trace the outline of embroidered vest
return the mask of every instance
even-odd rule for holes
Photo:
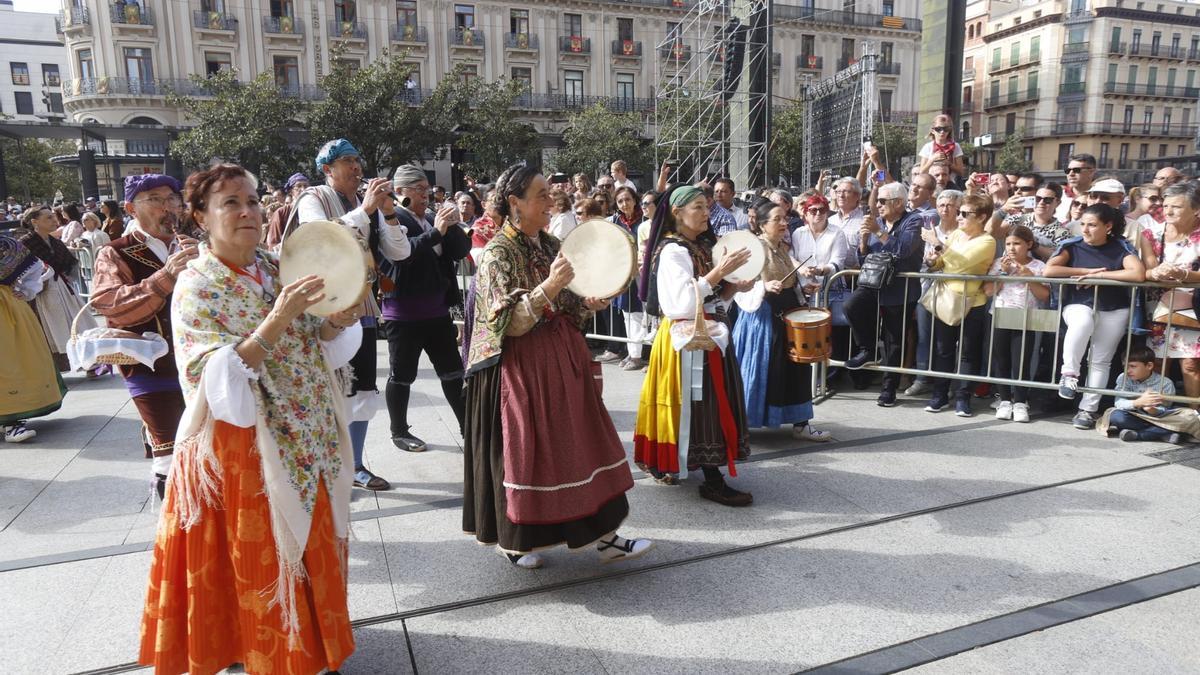
[[[119,366],[122,376],[126,377],[147,375],[178,380],[178,373],[174,356],[173,338],[171,320],[171,299],[169,295],[163,306],[157,313],[155,317],[135,326],[127,326],[123,328],[135,333],[152,332],[160,334],[171,347],[171,351],[156,361],[153,371],[140,363],[129,366]],[[132,234],[112,241],[110,246],[119,253],[124,262],[129,266],[133,278],[129,281],[133,284],[142,282],[164,267],[162,263],[151,249]]]

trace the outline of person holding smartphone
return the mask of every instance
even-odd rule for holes
[[[941,114],[935,117],[928,136],[930,140],[923,146],[919,154],[921,158],[920,173],[929,173],[930,168],[936,163],[947,165],[952,173],[961,177],[966,175],[966,171],[962,147],[953,139],[954,125],[953,119],[949,115]]]

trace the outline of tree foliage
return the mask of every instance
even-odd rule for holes
[[[26,204],[52,201],[57,191],[61,191],[65,201],[80,201],[81,189],[78,172],[72,167],[54,164],[50,161],[52,157],[77,154],[78,149],[75,143],[61,139],[21,139],[2,139],[0,143],[7,182],[6,187],[9,194]]]
[[[804,141],[804,102],[796,101],[790,105],[776,110],[773,114],[769,148],[770,168],[789,185],[807,183],[808,179],[800,180],[802,170]]]
[[[554,156],[552,162],[553,170],[567,174],[582,173],[595,177],[598,170],[618,159],[624,160],[632,173],[638,171],[650,174],[653,170],[653,145],[643,138],[644,124],[641,116],[636,113],[610,111],[601,102],[571,115],[562,136],[563,146]]]
[[[995,168],[997,172],[1008,174],[1017,174],[1029,172],[1032,168],[1032,164],[1025,159],[1023,140],[1023,127],[1008,135],[1002,148],[997,156]]]
[[[900,167],[902,158],[916,155],[918,149],[915,125],[879,122],[874,125],[872,144],[880,150],[881,156],[892,176],[901,176]]]
[[[471,154],[459,165],[461,170],[477,177],[496,178],[506,167],[521,160],[539,163],[540,145],[537,131],[531,126],[514,118],[511,109],[517,98],[528,93],[526,85],[518,81],[502,79],[488,84],[476,78],[462,84],[472,105],[463,111],[462,119],[455,145]]]
[[[181,107],[194,124],[171,143],[170,152],[188,169],[203,168],[215,160],[236,162],[266,179],[280,181],[306,163],[301,149],[290,143],[287,136],[295,134],[296,122],[304,116],[303,100],[287,96],[276,84],[270,72],[264,72],[248,82],[238,82],[236,70],[225,70],[208,77],[194,76],[191,82],[207,96],[192,96],[185,92],[174,92],[168,98],[169,105]]]
[[[346,63],[334,58],[335,68],[319,81],[326,98],[311,107],[308,118],[312,155],[319,146],[332,139],[346,138],[360,151],[366,175],[373,176],[402,164],[420,159],[451,140],[453,121],[445,118],[445,99],[438,96],[441,85],[428,100],[421,101],[417,90],[408,90],[408,80],[416,66],[405,62],[407,51],[394,54],[386,54],[362,68],[352,71]]]

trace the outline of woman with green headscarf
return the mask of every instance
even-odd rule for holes
[[[746,506],[752,502],[752,494],[729,487],[719,467],[727,466],[731,476],[736,476],[735,462],[749,456],[741,376],[730,345],[725,306],[734,293],[750,289],[752,282],[737,284],[725,281],[725,277],[747,261],[750,254],[746,248],[733,253],[714,266],[711,252],[716,239],[709,226],[709,211],[703,191],[691,186],[678,186],[660,197],[651,228],[640,287],[647,310],[663,318],[651,352],[648,371],[641,394],[635,433],[635,462],[662,484],[676,484],[675,474],[699,467],[705,479],[699,490],[701,497],[729,506]],[[682,352],[690,330],[671,330],[673,324],[696,319],[698,297],[706,318],[716,320],[709,331],[716,347],[706,351]],[[701,383],[702,397],[683,408],[681,392],[691,380]],[[680,467],[680,446],[686,446],[686,467]]]

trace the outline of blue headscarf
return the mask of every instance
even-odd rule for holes
[[[323,174],[323,166],[332,164],[340,158],[347,156],[361,157],[359,152],[347,139],[337,139],[327,142],[319,151],[315,161],[316,169],[319,174]]]

